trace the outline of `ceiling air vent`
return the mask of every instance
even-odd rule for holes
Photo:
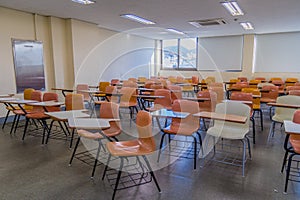
[[[225,20],[221,18],[215,18],[217,19],[213,19],[197,20],[189,21],[189,23],[198,28],[202,26],[220,25],[222,25],[227,24]]]

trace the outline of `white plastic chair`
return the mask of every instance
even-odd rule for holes
[[[290,122],[293,118],[293,114],[294,116],[295,109],[291,108],[277,107],[275,109],[275,113],[272,117],[272,121],[269,132],[268,140],[269,142],[270,138],[274,136],[275,124],[278,123],[282,124],[284,120],[290,120]],[[292,105],[299,104],[300,100],[300,96],[288,95],[286,96],[281,96],[277,98],[276,103],[288,104]]]
[[[221,103],[217,104],[215,112],[218,113],[235,115],[248,117],[247,118],[245,123],[228,122],[226,121],[216,120],[214,121],[214,125],[207,130],[207,136],[211,136],[213,137],[215,142],[214,145],[216,144],[216,139],[217,139],[240,140],[243,144],[242,169],[242,176],[244,176],[245,167],[246,159],[246,146],[248,143],[249,156],[251,159],[251,155],[249,138],[246,136],[249,131],[249,126],[250,114],[251,108],[247,105],[237,102],[224,102],[226,103]],[[209,142],[208,141],[207,137],[205,142]],[[229,163],[223,162],[226,164],[231,164]],[[205,146],[206,148],[206,143]]]

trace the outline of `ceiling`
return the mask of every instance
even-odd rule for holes
[[[96,3],[91,5],[82,5],[74,3],[70,0],[0,0],[0,6],[29,12],[47,16],[54,16],[64,18],[71,18],[93,23],[101,27],[121,32],[124,31],[150,38],[159,39],[176,38],[181,36],[164,30],[167,28],[172,28],[185,32],[185,37],[233,35],[256,33],[256,34],[280,32],[285,32],[300,31],[300,0],[237,0],[245,15],[237,17],[231,16],[220,3],[223,0],[96,0]],[[196,28],[187,22],[193,20],[208,19],[210,18],[223,18],[228,24]],[[143,25],[120,17],[121,14],[127,14],[130,13],[155,21],[156,25]],[[238,22],[251,21],[256,30],[248,31],[243,30]]]

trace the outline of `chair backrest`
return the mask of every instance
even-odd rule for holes
[[[152,130],[152,118],[149,112],[147,112],[142,110],[137,113],[136,124],[138,133],[138,137],[141,138],[149,138],[153,137]]]
[[[154,100],[154,104],[157,105],[161,105],[163,107],[171,107],[172,103],[171,94],[170,90],[164,89],[157,89],[156,91],[155,89],[154,95],[157,96],[164,96],[164,98],[157,98]]]
[[[34,90],[33,92],[32,90],[31,96],[31,100],[33,100],[41,102],[42,100],[42,92],[38,90]]]
[[[290,90],[289,92],[289,96],[290,95],[300,96],[300,90]]]
[[[297,82],[293,85],[296,86],[300,86],[300,82]]]
[[[89,90],[89,88],[88,84],[77,84],[76,88],[77,94],[82,94],[84,98],[85,101],[89,101],[90,99],[89,93],[85,92],[81,92],[81,90]]]
[[[284,81],[282,80],[273,80],[272,83],[277,86],[279,86],[277,87],[281,90],[284,89]]]
[[[26,88],[23,93],[23,96],[24,100],[31,100],[31,95],[34,90],[35,92],[35,89],[31,88]],[[24,105],[24,109],[26,110],[30,110],[34,107],[28,105]]]
[[[257,80],[253,79],[251,80],[249,80],[249,87],[253,88],[257,88],[259,83],[261,83],[261,80]]]
[[[237,82],[237,83],[232,85],[231,88],[234,89],[240,89],[244,88],[249,87],[248,83],[242,82]]]
[[[206,77],[205,82],[209,84],[209,83],[213,83],[217,81],[216,80],[215,77],[211,76],[207,76],[209,77]]]
[[[223,89],[223,83],[219,82],[213,82],[215,83],[210,83],[209,82],[208,87],[222,87]]]
[[[43,101],[53,101],[57,102],[58,100],[58,94],[53,92],[45,92],[43,95]]]
[[[171,126],[174,126],[179,128],[178,130],[179,132],[181,128],[183,130],[187,128],[190,129],[198,129],[199,127],[199,119],[193,116],[193,114],[200,112],[198,103],[194,101],[190,101],[181,99],[181,100],[178,99],[177,101],[176,99],[172,105],[172,111],[177,112],[185,112],[190,113],[186,118],[182,119],[176,118],[172,118]]]
[[[224,90],[222,85],[222,87],[216,86],[218,87],[212,86],[210,86],[208,87],[209,91],[214,91],[217,95],[217,103],[221,103],[224,99],[224,93],[225,95]]]
[[[296,123],[300,124],[300,110],[296,110],[294,113],[293,118],[293,122]]]
[[[265,83],[267,82],[263,83],[260,83],[256,86],[259,88],[263,88],[265,86],[275,86],[275,85],[271,83]]]
[[[123,81],[123,87],[126,87],[137,88],[138,86],[136,82],[128,80],[129,81]]]
[[[111,83],[110,81],[111,85],[115,85],[120,83],[120,80],[118,79],[111,79]]]
[[[31,100],[31,95],[34,90],[35,92],[35,89],[31,88],[26,88],[23,93],[25,101],[26,100]]]
[[[33,100],[41,102],[42,100],[42,92],[38,90],[34,90],[33,92],[32,90],[31,96],[31,100]],[[32,106],[32,109],[30,109],[36,112],[43,112],[44,110],[42,107],[38,106]]]
[[[149,87],[152,89],[163,89],[163,85],[161,84],[153,84]]]
[[[198,84],[199,82],[199,77],[197,76],[192,76],[192,83],[194,84]]]
[[[214,126],[217,126],[222,128],[229,127],[233,129],[236,128],[240,128],[246,130],[244,131],[249,131],[249,124],[251,108],[249,106],[239,102],[234,102],[230,101],[232,102],[226,102],[217,104],[215,112],[218,113],[235,115],[248,117],[245,123],[237,123],[219,120],[215,120],[214,122]]]
[[[295,90],[300,90],[300,86],[287,86],[286,89],[286,91]]]
[[[262,83],[262,81],[266,81],[266,78],[264,77],[256,77],[255,80],[260,80]]]
[[[105,90],[106,93],[117,93],[117,86],[110,86],[110,85],[106,87]],[[119,98],[116,96],[108,96],[106,97],[110,100],[108,101],[114,102],[118,102]]]
[[[207,90],[205,91],[200,91],[197,93],[197,97],[204,98],[210,98],[210,101],[199,102],[198,104],[199,106],[200,111],[204,111],[213,112],[215,111],[215,107],[217,103],[217,93],[211,90],[207,91]]]
[[[173,103],[174,101],[174,100],[178,99],[182,99],[182,88],[180,86],[176,85],[169,85],[168,88],[171,92],[171,98]]]
[[[137,94],[137,92],[136,88],[128,87],[122,87],[120,91],[120,92],[122,95],[120,99],[120,102],[127,103],[131,102],[133,103],[137,103],[136,97],[132,96]]]
[[[110,85],[110,83],[108,82],[99,82],[99,89],[98,87],[99,91],[106,91],[106,87]]]
[[[113,119],[120,119],[119,112],[119,105],[117,103],[111,102],[102,102],[100,106],[100,118]],[[110,128],[111,128],[115,131],[119,130],[120,132],[121,128],[121,124],[120,121],[110,121]]]
[[[241,81],[242,82],[247,82],[248,81],[247,77],[238,77],[237,79]]]
[[[269,81],[273,82],[274,80],[278,80],[282,81],[282,78],[278,77],[273,77],[269,79],[271,80]]]
[[[66,111],[71,110],[79,110],[84,109],[84,99],[82,94],[67,94],[65,98],[65,101]]]
[[[252,102],[250,104],[246,104],[252,109],[253,109],[253,103],[252,105],[253,100],[252,93],[238,92],[233,92],[230,97],[231,100],[247,101],[248,101]]]
[[[45,92],[43,95],[43,101],[53,101],[58,102],[58,94],[53,92]],[[53,107],[47,107],[47,111],[50,112],[60,111],[60,106],[57,106]]]
[[[147,78],[145,77],[138,77],[138,82],[143,83],[145,83],[147,80]]]
[[[130,77],[132,78],[128,78],[128,80],[133,82],[137,82],[137,78]]]
[[[261,95],[260,91],[258,90],[260,89],[254,88],[244,88],[243,87],[242,92],[249,93],[251,93],[253,95]],[[253,98],[252,103],[253,103],[252,107],[254,108],[252,109],[260,109],[260,98]]]
[[[176,79],[177,83],[184,83],[185,82],[185,78],[181,76],[177,76]]]
[[[297,81],[298,83],[298,78],[286,78],[285,83],[286,86],[293,86]]]
[[[282,117],[279,118],[286,120],[292,120],[294,115],[295,109],[286,108],[282,107],[276,107],[275,110],[275,114],[274,116],[278,115]],[[288,104],[292,105],[299,104],[300,100],[300,96],[288,95],[284,96],[281,96],[277,98],[276,103]]]
[[[144,87],[147,88],[151,88],[151,84],[152,85],[156,82],[152,81],[146,81]]]
[[[276,100],[276,99],[278,96],[278,87],[273,85],[266,85],[262,87],[262,90],[269,90],[269,92],[262,92],[261,95],[262,98],[267,98],[271,99]]]
[[[139,144],[142,146],[139,148],[147,149],[147,152],[150,153],[154,152],[156,149],[155,139],[154,138],[152,132],[152,118],[149,112],[144,111],[140,111],[137,113],[136,124],[136,125],[138,133],[138,138]]]
[[[100,118],[115,119],[117,119],[121,118],[119,116],[119,105],[117,103],[111,102],[102,102],[100,106]]]

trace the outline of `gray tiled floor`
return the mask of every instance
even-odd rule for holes
[[[300,183],[290,183],[287,196],[283,194],[283,190],[285,174],[281,174],[280,170],[283,153],[283,149],[284,131],[281,135],[279,130],[269,144],[266,143],[270,123],[268,117],[265,115],[265,126],[263,132],[257,127],[257,144],[252,145],[253,155],[253,159],[246,164],[246,177],[241,177],[241,167],[229,166],[212,162],[206,162],[202,168],[200,166],[200,160],[198,160],[197,169],[193,170],[193,161],[181,158],[172,164],[155,172],[161,188],[163,192],[159,193],[153,182],[142,186],[120,191],[117,192],[116,199],[175,199],[179,200],[198,199],[300,199]],[[0,199],[111,199],[112,193],[112,189],[108,184],[107,180],[102,181],[101,178],[104,166],[98,166],[94,180],[90,180],[91,167],[75,159],[69,168],[68,164],[73,149],[68,148],[68,142],[61,140],[50,140],[48,145],[41,145],[41,137],[26,136],[25,141],[21,141],[23,128],[19,128],[16,134],[9,135],[9,125],[0,131]],[[128,121],[124,124],[124,128],[130,132],[130,127]],[[125,133],[120,139],[126,139]],[[160,136],[159,134],[156,136],[159,141]]]

